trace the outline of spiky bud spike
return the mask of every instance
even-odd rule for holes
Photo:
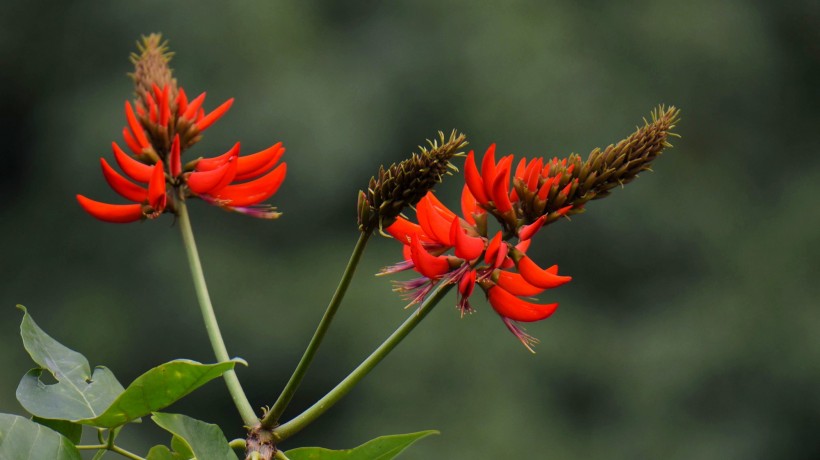
[[[576,153],[561,162],[556,159],[545,162],[544,173],[536,182],[529,183],[525,180],[514,180],[516,192],[524,198],[521,205],[524,216],[523,224],[529,224],[546,215],[545,225],[551,223],[563,216],[584,212],[584,205],[591,200],[603,198],[609,195],[614,187],[628,183],[635,179],[640,172],[650,169],[651,164],[667,147],[671,147],[668,137],[677,135],[672,131],[679,120],[680,110],[673,106],[667,107],[661,105],[651,112],[651,122],[645,120],[644,125],[636,129],[631,135],[614,145],[610,145],[602,151],[596,147],[584,162]],[[537,195],[528,189],[530,185],[537,185]]]
[[[168,65],[173,55],[168,48],[168,41],[163,41],[161,33],[154,33],[144,37],[136,43],[140,54],[131,53],[131,60],[135,67],[135,71],[130,75],[134,81],[137,98],[143,101],[145,107],[149,106],[147,97],[153,93],[155,88],[161,89],[168,87],[171,101],[176,101],[178,90],[177,80],[173,77],[173,71]]]
[[[466,136],[453,130],[448,139],[443,132],[439,132],[439,140],[432,141],[428,140],[429,147],[420,147],[419,153],[413,153],[411,157],[397,164],[392,164],[389,168],[380,167],[378,175],[371,178],[367,190],[359,192],[358,207],[358,215],[359,229],[363,232],[371,232],[377,228],[381,229],[390,226],[406,207],[415,205],[451,170],[458,170],[449,162],[453,157],[464,152],[459,151],[467,145]]]

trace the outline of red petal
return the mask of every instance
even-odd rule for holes
[[[518,164],[515,171],[514,177],[519,179],[522,180],[525,176],[525,169],[526,171],[528,164],[527,166],[526,158],[521,158],[521,159]]]
[[[188,176],[187,183],[190,190],[197,194],[206,194],[223,188],[229,185],[235,179],[237,167],[237,162],[233,156],[229,161],[216,169],[205,171],[195,171]]]
[[[272,168],[281,157],[285,150],[282,146],[280,142],[264,150],[250,155],[242,156],[238,157],[237,174],[236,180],[243,180],[260,175]]]
[[[125,143],[134,154],[141,154],[143,149],[137,142],[130,130],[126,127],[124,127],[122,132]]]
[[[126,175],[137,181],[147,184],[150,180],[153,168],[149,165],[139,162],[126,153],[114,142],[112,142],[112,150],[113,150],[116,162]]]
[[[561,276],[551,272],[549,269],[545,270],[541,268],[525,255],[516,264],[519,272],[528,283],[547,289],[558,287],[571,281],[572,277],[568,276]]]
[[[485,255],[485,263],[489,263],[494,262],[500,246],[502,242],[502,233],[499,231],[490,241],[487,247]]]
[[[451,239],[455,245],[455,256],[468,261],[474,260],[479,257],[484,250],[484,239],[467,235],[460,223],[460,219],[457,218],[452,220],[451,229]]]
[[[546,289],[531,285],[520,274],[512,272],[497,270],[495,272],[496,276],[494,280],[497,285],[515,296],[531,296],[538,295]]]
[[[255,180],[241,184],[229,185],[217,191],[213,194],[214,198],[226,201],[225,205],[234,206],[248,206],[260,203],[275,194],[285,178],[287,169],[287,163],[282,163],[269,173]]]
[[[145,94],[145,98],[148,103],[148,117],[150,121],[156,123],[157,119],[157,105],[154,98],[150,93],[146,92]]]
[[[104,177],[106,181],[113,190],[123,197],[133,202],[141,203],[147,199],[148,195],[148,191],[125,178],[115,171],[102,157],[100,160]]]
[[[465,173],[464,171],[466,185],[469,189],[474,199],[483,204],[487,204],[489,200],[484,189],[484,184],[482,177],[477,168],[474,157],[474,152],[471,150],[468,154],[465,164]]]
[[[539,158],[531,162],[530,166],[525,174],[525,176],[527,183],[527,188],[534,193],[537,189],[538,179],[539,179],[541,170],[543,166],[543,159]]]
[[[539,199],[543,201],[546,200],[552,187],[554,183],[557,179],[557,177],[549,177],[544,183],[539,190],[537,195]]]
[[[411,237],[411,245],[410,243],[412,261],[414,262],[415,268],[419,273],[428,278],[433,279],[437,278],[450,270],[450,266],[446,257],[442,256],[435,256],[427,252],[422,246],[417,235],[413,234]]]
[[[234,98],[231,98],[204,117],[196,122],[197,127],[200,131],[204,131],[225,114],[234,102]]]
[[[525,322],[531,322],[545,319],[553,314],[558,307],[558,303],[546,304],[536,304],[525,301],[515,296],[499,286],[493,286],[488,290],[489,302],[491,305],[500,316],[516,321]]]
[[[142,127],[136,118],[131,105],[129,101],[125,101],[125,108],[126,116],[128,124],[136,139],[138,143],[142,148],[146,148],[150,145],[146,137]]]
[[[480,214],[486,212],[477,206],[477,202],[470,190],[469,186],[465,184],[462,191],[461,202],[462,212],[466,221],[472,225],[477,225],[473,214]]]
[[[225,164],[233,157],[239,155],[240,145],[238,141],[232,148],[225,153],[216,157],[200,159],[196,166],[196,171],[206,171],[215,169]]]
[[[494,205],[502,214],[512,210],[512,205],[508,194],[510,177],[509,176],[509,171],[512,160],[512,156],[505,157],[498,163],[497,174],[493,182],[491,195]]]
[[[434,193],[428,192],[427,196],[434,209],[438,212],[438,214],[445,218],[448,222],[456,218],[456,215],[439,200]]]
[[[416,210],[418,221],[425,233],[433,238],[439,243],[443,244],[449,247],[453,245],[450,236],[450,222],[435,210],[433,205],[430,200],[431,191],[416,204]]]
[[[469,272],[460,278],[458,285],[458,290],[460,294],[464,297],[469,297],[473,292],[476,281],[476,270],[469,270]]]
[[[485,193],[488,198],[492,197],[492,187],[496,174],[496,167],[494,155],[496,147],[496,144],[491,144],[486,152],[482,161],[481,177],[482,177]]]
[[[161,97],[158,97],[160,105],[159,111],[160,113],[159,124],[162,126],[167,126],[170,119],[170,108],[169,104],[170,94],[170,89],[168,85],[165,85],[162,91]]]
[[[176,178],[182,173],[181,156],[180,139],[178,134],[176,134],[172,143],[169,162],[171,178],[172,177]]]
[[[406,245],[410,244],[410,236],[413,234],[421,235],[423,233],[421,227],[401,217],[397,217],[394,223],[385,229],[385,231],[398,241]],[[423,240],[426,238],[419,238]]]
[[[76,196],[79,203],[87,213],[100,220],[113,223],[128,223],[140,220],[143,216],[142,209],[142,205],[138,204],[118,205],[104,203],[89,199],[81,195]]]
[[[177,115],[180,116],[186,111],[188,105],[188,101],[187,96],[183,88],[180,87],[178,90],[178,94],[176,102],[177,106]]]
[[[534,222],[532,224],[520,227],[518,233],[520,241],[525,241],[530,239],[541,229],[545,222],[546,216],[543,215]]]
[[[149,204],[156,213],[161,213],[165,208],[167,198],[166,191],[166,183],[163,164],[162,162],[157,162],[154,166],[152,176],[148,186],[148,198]]]
[[[182,117],[188,120],[194,120],[194,119],[204,100],[206,96],[206,92],[203,92],[193,100],[189,103],[187,108],[182,115]]]

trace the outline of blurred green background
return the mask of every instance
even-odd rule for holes
[[[124,125],[122,102],[132,94],[128,56],[141,33],[163,32],[177,55],[171,65],[190,95],[207,89],[211,106],[236,96],[234,107],[194,149],[199,156],[221,153],[239,139],[247,152],[281,141],[287,146],[288,179],[272,201],[286,213],[278,222],[257,221],[194,202],[192,217],[210,286],[230,352],[251,362],[238,372],[255,406],[271,404],[296,363],[335,286],[356,239],[355,196],[381,164],[401,160],[438,130],[463,129],[477,151],[496,141],[500,150],[526,156],[583,153],[626,137],[659,102],[682,107],[681,140],[636,181],[569,222],[559,222],[540,234],[531,253],[542,264],[558,263],[575,281],[541,298],[562,303],[557,315],[527,329],[542,340],[534,356],[525,350],[478,295],[476,314],[460,320],[449,297],[375,372],[324,417],[283,446],[351,447],[378,435],[436,428],[443,432],[408,451],[406,458],[808,459],[820,457],[820,282],[819,130],[820,124],[820,2],[665,0],[625,2],[555,0],[496,2],[249,2],[5,2],[0,23],[0,106],[3,149],[0,220],[0,411],[22,413],[13,395],[19,379],[32,365],[19,343],[17,302],[26,305],[44,329],[127,382],[154,365],[178,357],[212,361],[173,218],[122,226],[102,224],[81,212],[75,193],[117,203],[97,166]],[[409,314],[386,280],[371,275],[401,257],[397,243],[377,238],[370,247],[331,333],[288,414],[292,417],[323,395]],[[221,425],[230,439],[243,433],[224,386],[216,381],[172,408]],[[123,445],[140,453],[168,436],[147,423],[124,432]],[[460,179],[451,179],[440,189],[445,201],[456,207]]]

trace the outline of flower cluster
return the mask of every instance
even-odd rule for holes
[[[666,148],[679,114],[677,108],[661,106],[651,113],[651,119],[624,140],[603,150],[594,149],[585,162],[576,154],[563,159],[523,158],[517,162],[512,154],[496,159],[495,145],[490,146],[479,164],[473,151],[467,154],[464,170],[465,183],[461,199],[462,216],[457,215],[440,202],[432,192],[428,192],[416,205],[417,224],[399,216],[385,231],[404,245],[404,261],[384,269],[381,273],[393,273],[413,268],[422,277],[395,284],[411,305],[422,302],[439,283],[456,284],[459,296],[457,305],[462,314],[473,311],[469,299],[477,285],[484,291],[492,308],[499,314],[506,325],[531,352],[535,340],[516,323],[537,321],[549,317],[557,308],[557,303],[541,304],[531,302],[526,299],[569,282],[572,278],[558,274],[558,267],[541,268],[526,255],[532,238],[540,229],[562,217],[583,212],[587,202],[607,196],[614,187],[630,182],[642,171],[649,169],[652,161]],[[493,233],[488,228],[488,215],[493,216],[502,229]]]
[[[431,191],[416,204],[417,224],[401,217],[385,229],[387,233],[404,244],[404,261],[384,269],[382,273],[392,273],[409,269],[417,271],[422,276],[409,281],[397,283],[397,290],[403,293],[411,305],[422,301],[439,282],[456,284],[459,296],[457,305],[462,314],[474,311],[469,300],[477,285],[483,290],[493,308],[501,317],[506,326],[531,351],[536,339],[526,333],[517,323],[539,321],[552,315],[558,307],[557,303],[539,304],[530,302],[521,297],[531,297],[569,282],[572,277],[559,275],[557,265],[543,269],[525,254],[533,236],[542,228],[547,216],[543,216],[530,224],[518,225],[514,204],[520,201],[519,193],[510,187],[510,166],[513,160],[512,154],[495,163],[493,144],[485,154],[481,173],[476,168],[472,151],[468,154],[465,172],[467,183],[463,188],[461,200],[462,216],[458,215],[441,203]],[[493,233],[488,231],[487,214],[494,214],[506,229]],[[536,168],[524,165],[518,168],[514,178],[519,179]],[[555,211],[562,214],[570,209],[571,205]],[[509,242],[511,234],[515,235],[515,244]],[[534,160],[530,165],[538,165]]]
[[[174,212],[174,200],[196,197],[227,210],[262,218],[272,219],[280,216],[271,205],[260,204],[275,194],[285,178],[287,165],[278,162],[285,150],[280,142],[254,154],[240,156],[240,143],[236,144],[224,154],[211,158],[198,158],[183,165],[182,153],[201,139],[202,133],[225,114],[234,101],[230,99],[210,112],[204,111],[205,92],[190,100],[183,88],[178,86],[167,65],[170,57],[158,34],[145,38],[140,47],[142,54],[133,58],[136,70],[134,75],[138,98],[134,104],[125,101],[125,114],[127,126],[123,128],[123,139],[130,154],[113,141],[112,146],[115,161],[125,176],[117,172],[105,159],[101,159],[103,175],[113,190],[133,204],[107,204],[77,194],[80,205],[91,215],[106,222],[125,223],[154,218],[165,212]]]

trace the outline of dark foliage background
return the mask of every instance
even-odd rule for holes
[[[131,95],[128,55],[139,35],[160,30],[172,41],[176,74],[190,94],[207,89],[211,105],[234,95],[237,103],[196,148],[198,154],[222,153],[237,139],[251,152],[281,140],[288,146],[289,177],[274,201],[286,213],[279,222],[259,222],[196,203],[191,211],[213,296],[231,352],[251,362],[240,374],[255,406],[273,403],[322,313],[356,238],[355,193],[382,164],[399,160],[440,129],[465,130],[477,151],[496,141],[500,150],[528,156],[582,153],[625,137],[658,102],[682,107],[681,139],[639,180],[570,221],[557,223],[539,235],[534,254],[541,263],[558,263],[575,281],[547,295],[563,304],[557,315],[528,329],[542,341],[533,357],[514,339],[482,300],[477,314],[461,320],[448,299],[392,356],[336,407],[286,446],[351,447],[378,435],[439,428],[443,435],[422,441],[406,458],[808,459],[820,456],[816,434],[820,421],[820,283],[820,207],[816,204],[820,171],[817,130],[820,125],[820,3],[808,1],[688,1],[336,2],[319,0],[295,2],[5,2],[0,17],[0,107],[3,156],[0,219],[0,411],[21,413],[13,389],[31,363],[19,344],[17,303],[25,304],[48,332],[128,381],[154,365],[176,357],[212,361],[173,219],[123,226],[104,225],[83,214],[73,198],[76,193],[116,202],[96,164],[123,127],[122,101]],[[396,243],[377,239],[366,254],[352,290],[289,416],[308,406],[345,375],[408,314],[386,280],[371,275],[400,256]],[[242,432],[223,385],[216,382],[172,408],[221,425],[230,438]],[[122,442],[137,452],[168,438],[145,423],[126,431]],[[457,179],[441,188],[446,202],[456,205]]]

